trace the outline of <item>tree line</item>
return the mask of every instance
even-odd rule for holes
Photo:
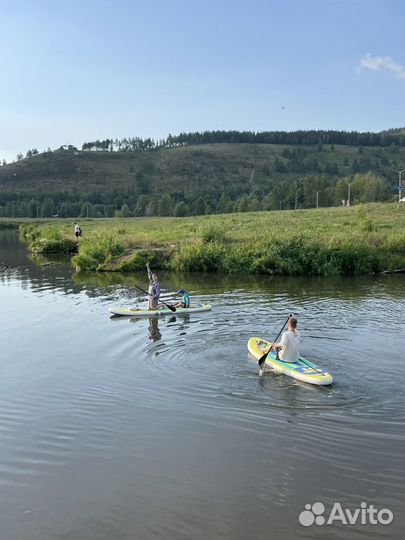
[[[405,146],[405,131],[402,127],[378,132],[367,132],[328,130],[265,131],[261,132],[230,130],[218,130],[186,133],[182,132],[177,135],[170,134],[164,138],[158,139],[137,137],[113,138],[84,142],[80,150],[84,151],[126,152],[159,150],[157,149],[210,144],[221,144],[228,143],[296,145],[318,145],[319,151],[324,145],[378,146],[383,147],[394,146],[401,147]],[[19,152],[16,157],[17,161],[32,157],[40,153],[37,148],[28,149],[25,155]],[[56,151],[78,151],[77,147],[69,144],[60,146]],[[41,153],[51,153],[52,151],[49,147]],[[1,163],[4,167],[7,163],[4,158]]]
[[[239,212],[312,208],[316,206],[336,206],[348,199],[349,183],[351,194],[351,203],[371,202],[395,200],[396,194],[384,179],[372,172],[333,179],[324,175],[306,175],[294,180],[284,181],[276,184],[269,190],[257,188],[246,190],[242,189],[222,190],[212,188],[206,191],[187,195],[183,192],[156,194],[137,194],[135,190],[123,193],[116,190],[111,193],[79,193],[57,192],[50,195],[29,194],[25,192],[15,193],[0,193],[0,217],[15,217],[48,218],[52,217],[95,218],[156,216],[169,216],[180,217],[193,215],[216,214]]]
[[[166,138],[159,139],[135,137],[130,138],[97,140],[83,143],[82,151],[145,151],[182,146],[231,143],[297,145],[313,145],[332,144],[362,146],[380,146],[384,147],[392,145],[405,146],[405,135],[401,129],[393,129],[381,132],[367,132],[327,130],[267,131],[261,132],[232,130],[232,131],[223,130],[183,133],[176,135],[169,134]]]

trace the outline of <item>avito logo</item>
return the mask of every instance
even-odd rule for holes
[[[339,502],[335,502],[328,516],[325,516],[325,505],[321,502],[305,505],[305,510],[300,513],[299,517],[299,521],[302,526],[308,527],[314,524],[321,526],[325,524],[329,525],[337,523],[345,525],[349,524],[354,525],[358,524],[363,525],[369,524],[374,525],[389,525],[393,520],[394,516],[392,511],[386,508],[380,509],[376,508],[372,505],[362,502],[358,508],[343,508]]]

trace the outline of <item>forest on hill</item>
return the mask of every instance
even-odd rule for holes
[[[8,164],[4,161],[0,169],[0,217],[86,217],[181,216],[265,210],[272,210],[340,205],[348,196],[349,188],[352,203],[395,200],[398,194],[398,175],[395,171],[404,169],[403,150],[405,136],[403,128],[376,133],[366,133],[335,131],[255,132],[221,131],[182,134],[157,141],[138,137],[85,142],[80,150],[72,145],[39,152],[35,148],[17,156],[16,161]]]

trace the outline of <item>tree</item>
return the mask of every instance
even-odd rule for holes
[[[205,215],[206,213],[206,204],[204,199],[200,195],[194,202],[192,206],[194,216],[195,215]]]
[[[177,217],[183,217],[187,215],[188,213],[188,208],[184,201],[181,201],[177,203],[174,209],[174,216]]]
[[[173,214],[173,202],[171,197],[170,194],[166,193],[160,198],[159,203],[158,210],[159,216],[172,216]]]
[[[28,204],[28,210],[27,208],[28,216],[29,217],[34,218],[38,217],[39,210],[37,201],[36,201],[33,199],[31,199]]]
[[[379,177],[370,171],[365,174],[356,174],[353,178],[351,186],[353,197],[360,202],[374,202],[386,200],[389,196],[389,192],[390,192],[388,184],[380,177]]]
[[[316,193],[319,192],[318,194],[319,202],[322,202],[322,206],[325,206],[328,198],[326,191],[327,186],[327,182],[325,177],[320,175],[314,176],[308,176],[304,177],[303,189],[304,207],[307,208],[315,207],[317,198]]]
[[[228,194],[224,192],[223,192],[218,202],[217,208],[217,212],[221,214],[224,213],[228,213],[232,211],[232,207],[233,205],[231,200]]]
[[[250,208],[249,207],[249,200],[247,195],[245,194],[244,194],[238,199],[236,209],[237,207],[237,212],[248,212]]]
[[[276,158],[274,164],[274,169],[275,171],[281,173],[285,173],[289,171],[283,161],[278,158]]]
[[[143,194],[138,197],[135,210],[135,215],[138,216],[144,216],[146,215],[148,206],[150,202],[150,199],[148,195]]]
[[[93,212],[93,206],[90,202],[86,201],[86,202],[82,204],[81,208],[80,217],[94,217]]]
[[[55,207],[54,202],[52,198],[48,196],[49,197],[46,197],[42,206],[42,217],[52,217],[55,211]]]
[[[132,214],[127,204],[125,204],[121,207],[121,211],[122,217],[126,218],[131,216]]]

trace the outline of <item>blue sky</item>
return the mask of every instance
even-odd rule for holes
[[[66,144],[80,145],[85,141],[110,137],[140,136],[157,138],[183,131],[226,129],[254,130],[335,129],[374,131],[404,125],[404,36],[405,5],[403,0],[222,0],[187,1],[89,0],[62,2],[42,0],[0,0],[1,15],[0,46],[1,83],[0,88],[0,158],[14,159],[17,153],[35,147],[40,151]]]

